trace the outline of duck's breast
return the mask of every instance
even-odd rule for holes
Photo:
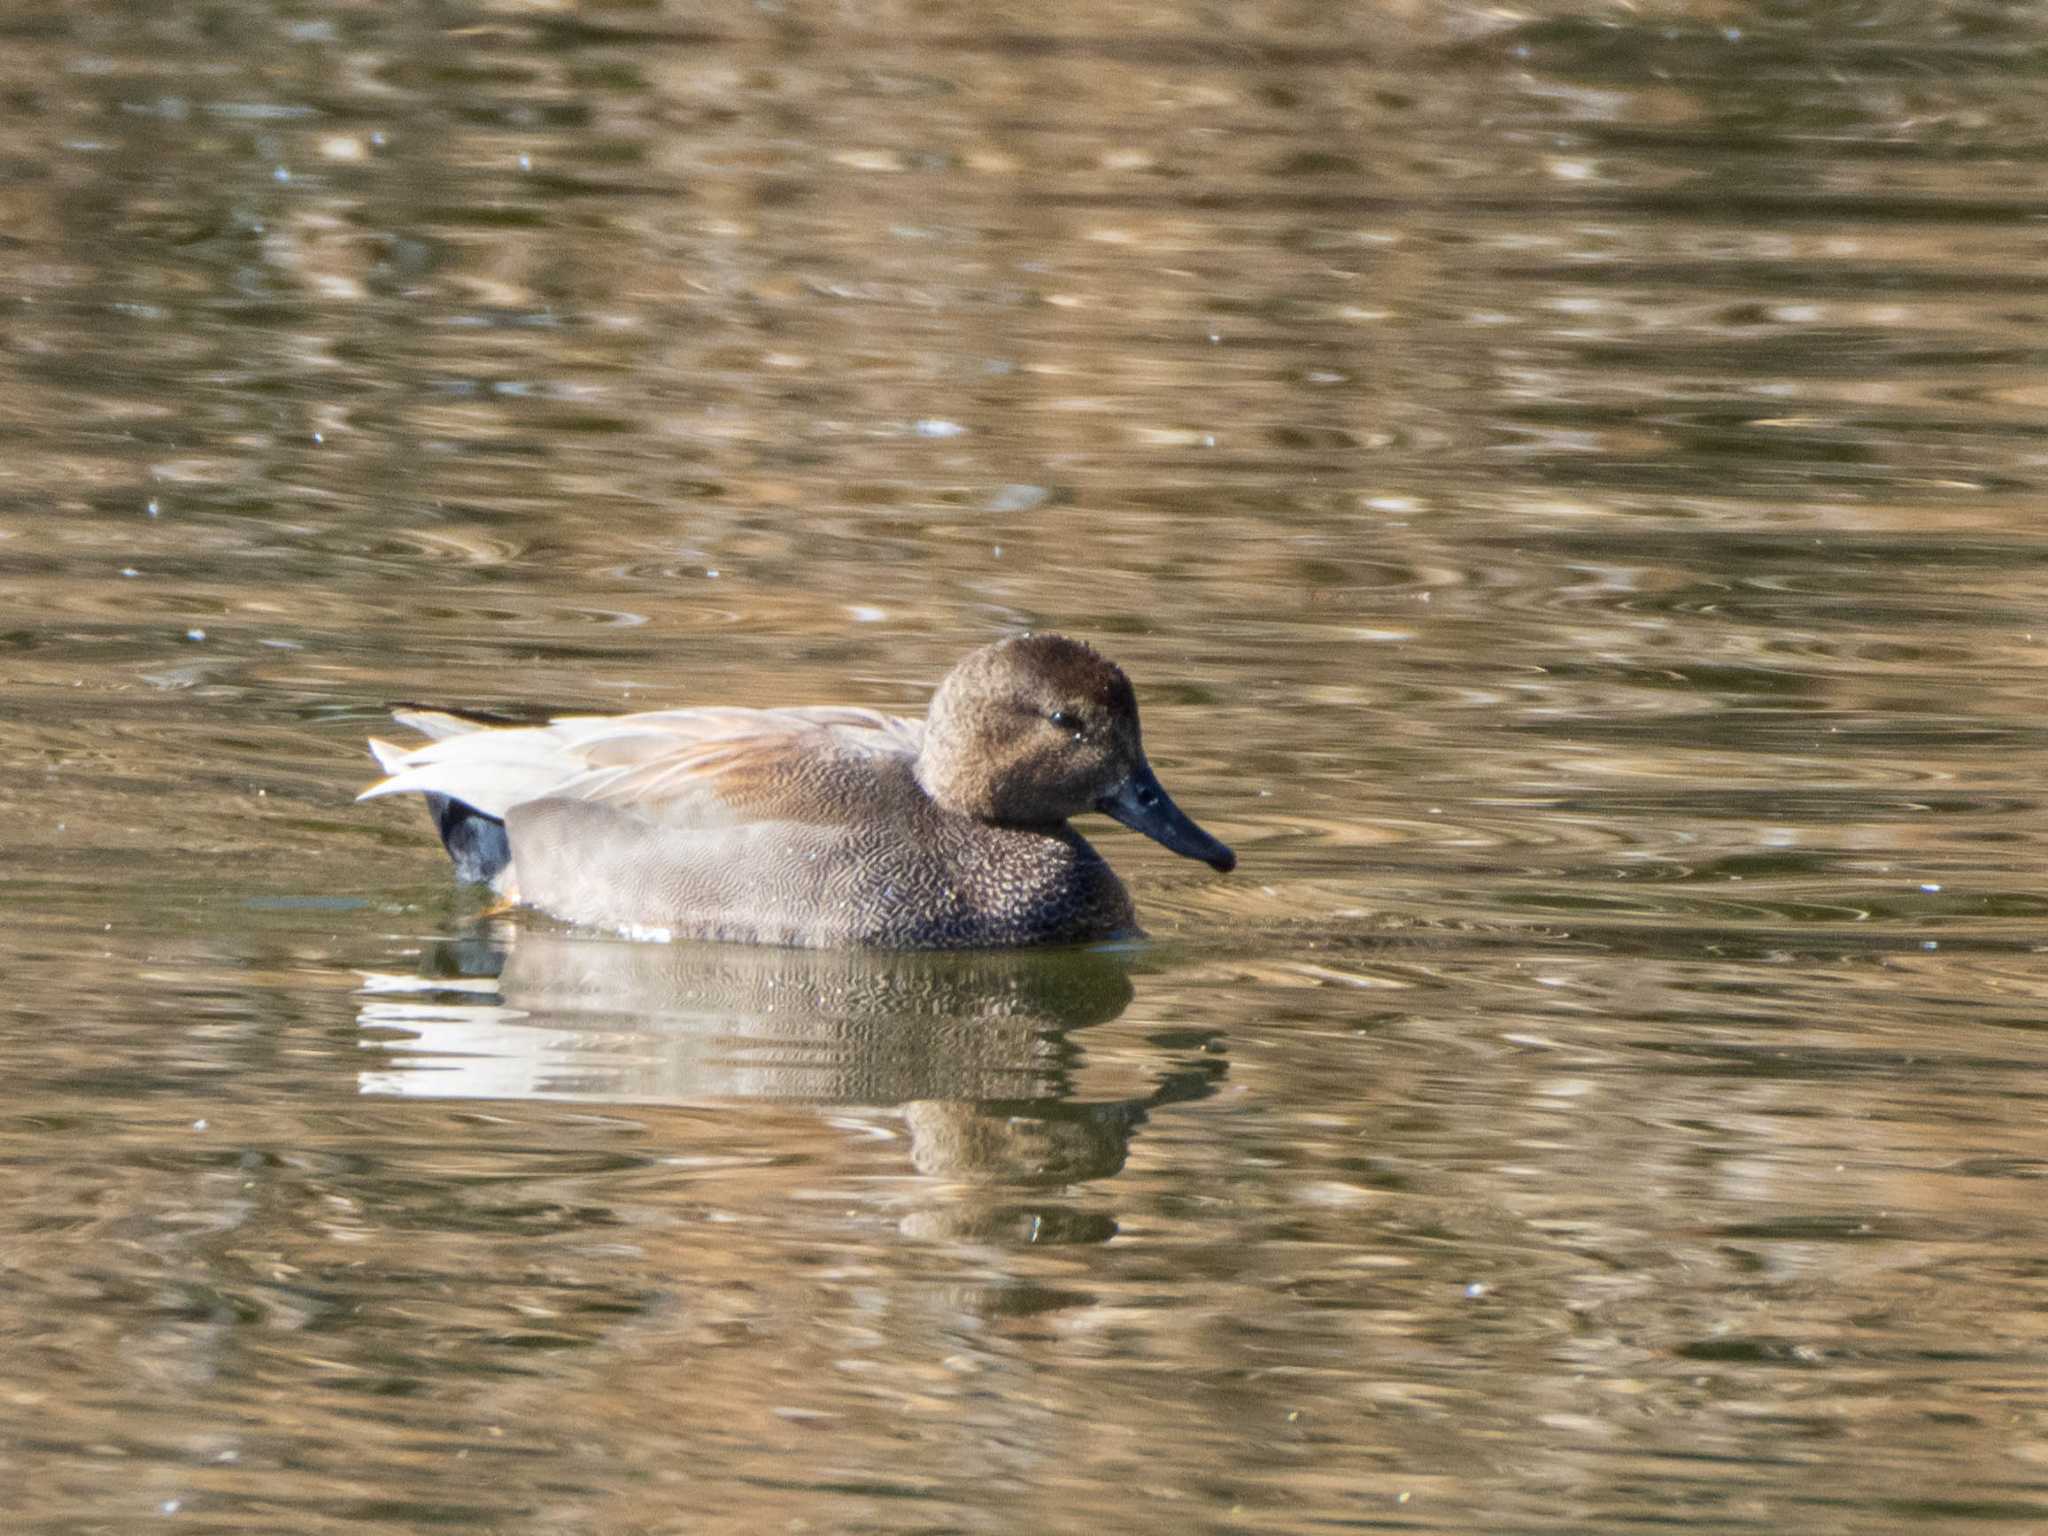
[[[516,807],[508,819],[518,898],[569,921],[655,937],[689,937],[814,946],[867,945],[895,948],[966,948],[1083,941],[1135,931],[1128,894],[1104,861],[1069,827],[1046,831],[993,827],[941,811],[921,794],[907,764],[871,761],[854,773],[843,765],[802,792],[786,791],[758,818],[699,828],[670,826],[613,803],[547,798]]]

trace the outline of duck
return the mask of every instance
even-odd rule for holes
[[[922,720],[852,706],[706,707],[556,718],[543,725],[506,728],[426,709],[394,712],[424,743],[369,742],[385,776],[357,798],[422,794],[458,879],[488,884],[505,904],[527,906],[570,924],[653,940],[711,940],[819,948],[970,949],[1087,943],[1140,936],[1131,895],[1111,867],[1071,822],[1096,811],[1224,874],[1237,856],[1176,806],[1145,757],[1134,689],[1123,671],[1086,642],[1043,631],[1003,639],[969,653],[941,680]]]

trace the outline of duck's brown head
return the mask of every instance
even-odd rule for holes
[[[943,681],[930,706],[917,775],[929,795],[947,809],[999,824],[1047,827],[1092,809],[1101,811],[1179,853],[1226,872],[1235,866],[1235,853],[1184,815],[1161,787],[1143,752],[1135,695],[1124,672],[1086,644],[1056,634],[1034,634],[998,642],[968,655]]]

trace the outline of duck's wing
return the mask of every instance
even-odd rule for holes
[[[431,738],[423,745],[406,748],[375,740],[371,748],[388,775],[358,798],[413,792],[446,795],[500,821],[516,806],[544,798],[601,802],[642,819],[676,827],[727,826],[774,813],[758,801],[802,762],[816,757],[861,756],[914,758],[922,741],[922,721],[836,705],[771,710],[712,708],[652,712],[614,717],[574,716],[534,727],[492,728],[438,713],[405,711],[396,718]]]

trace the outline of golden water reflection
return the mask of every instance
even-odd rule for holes
[[[368,1048],[396,1059],[359,1074],[363,1093],[451,1099],[558,1100],[597,1104],[804,1104],[845,1121],[845,1110],[892,1111],[911,1168],[935,1181],[1055,1191],[1116,1175],[1151,1108],[1206,1096],[1224,1064],[1172,1067],[1149,1093],[1129,1099],[1073,1101],[1074,1032],[1114,1020],[1130,1003],[1129,955],[1111,949],[950,957],[635,943],[508,928],[435,949],[424,975],[367,977],[360,1021]],[[1035,1234],[1072,1233],[1076,1224],[1039,1210],[1028,1217]],[[976,1217],[958,1212],[945,1229],[962,1236]],[[916,1228],[937,1232],[928,1214]]]
[[[0,1342],[8,1530],[585,1533],[785,1530],[2029,1531],[2048,1519],[2039,1218],[2048,627],[2043,625],[2042,9],[1883,0],[1016,6],[397,6],[23,2],[0,19],[0,975]],[[394,704],[547,712],[838,700],[912,712],[961,653],[1026,625],[1085,634],[1130,668],[1161,772],[1243,856],[1228,880],[1096,826],[1156,941],[1118,952],[945,963],[661,949],[478,920],[412,807],[352,804]]]

